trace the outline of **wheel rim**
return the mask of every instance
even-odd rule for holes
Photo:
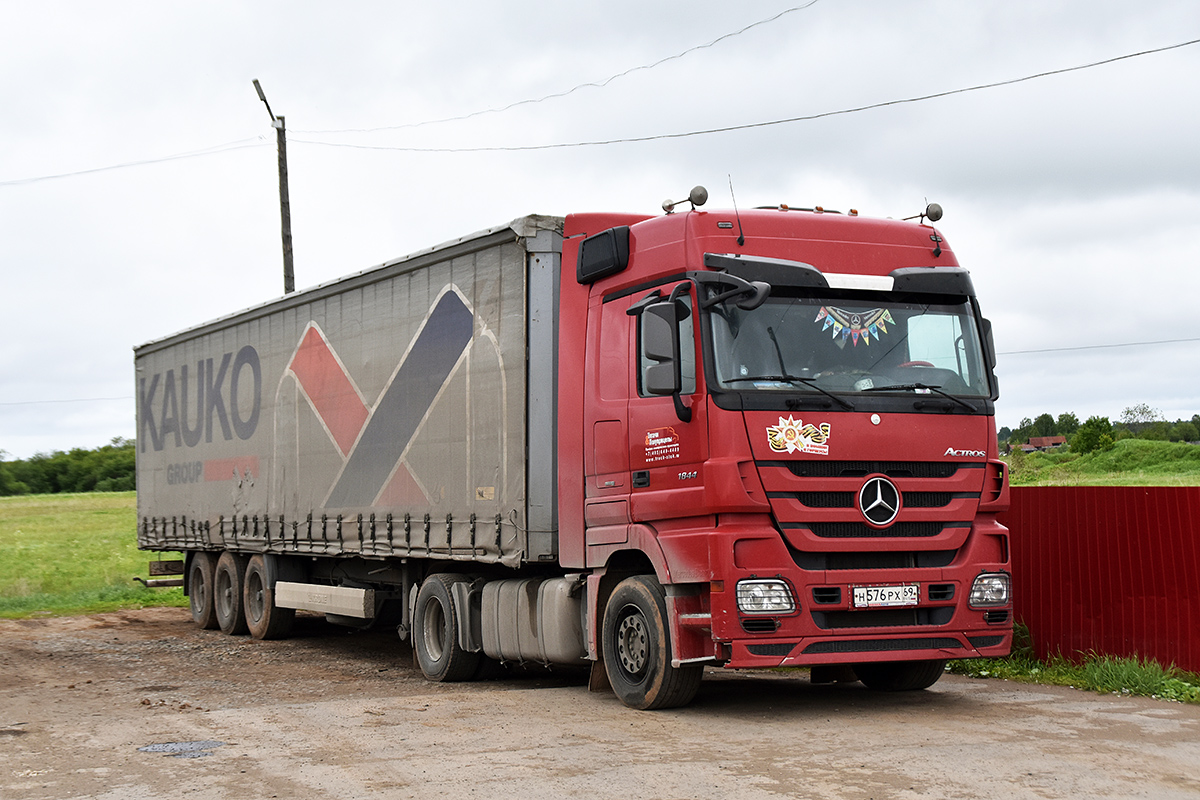
[[[218,572],[216,580],[216,603],[222,615],[228,618],[232,616],[234,604],[232,580],[228,573],[223,570]]]
[[[207,606],[209,587],[205,581],[204,577],[203,570],[197,569],[193,571],[190,589],[191,604],[193,612],[197,614],[203,612]]]
[[[248,594],[249,595],[247,609],[251,618],[256,622],[262,619],[265,608],[265,600],[263,583],[261,577],[256,571],[247,576]]]
[[[630,677],[636,680],[644,677],[649,659],[648,637],[645,617],[636,606],[630,605],[624,608],[617,626],[616,644],[617,654],[622,670]]]
[[[423,639],[426,653],[432,661],[437,662],[441,661],[445,647],[444,633],[445,621],[445,614],[440,602],[435,599],[427,603],[423,616]]]

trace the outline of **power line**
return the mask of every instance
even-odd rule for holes
[[[156,158],[135,161],[65,173],[55,174],[14,180],[0,181],[0,187],[22,185],[51,180],[74,177],[114,170],[206,156],[252,147],[264,146],[266,144],[262,137],[250,138],[188,152]]]
[[[516,146],[486,146],[461,148],[366,145],[294,139],[298,143],[320,146],[401,152],[438,153],[516,152],[572,148],[677,139],[802,122],[878,109],[897,105],[914,103],[961,94],[1017,84],[1047,77],[1079,71],[1130,59],[1174,50],[1200,43],[1200,38],[1171,45],[1122,55],[1086,64],[1038,73],[1018,78],[837,110],[774,120],[674,133],[574,142]],[[177,160],[207,156],[244,148],[265,146],[266,142],[260,136],[196,151],[72,172],[5,181],[0,181],[0,187],[21,185]]]
[[[484,115],[504,112],[520,106],[536,104],[568,96],[584,88],[604,88],[614,81],[639,71],[648,71],[671,61],[680,59],[694,52],[713,47],[721,42],[743,34],[755,28],[772,23],[789,14],[806,9],[816,4],[820,0],[811,0],[806,4],[786,9],[771,17],[747,25],[740,29],[723,35],[709,42],[688,48],[678,53],[664,57],[652,63],[632,67],[599,81],[581,83],[567,90],[548,94],[538,98],[519,100],[501,107],[480,110],[456,116],[399,125],[368,128],[332,130],[294,130],[295,133],[316,134],[345,133],[368,133],[417,128],[432,125],[465,120]]]
[[[122,396],[120,397],[105,397],[85,398],[63,399],[39,400],[10,402],[0,402],[0,406],[15,406],[36,405],[91,402],[110,401],[122,401],[135,399],[133,396]]]
[[[1001,352],[996,355],[1011,355],[1077,351],[1086,350],[1158,345],[1168,344],[1200,342],[1200,338],[1184,338],[1167,340],[1090,345],[1067,347]]]
[[[414,147],[352,144],[306,140],[294,140],[305,144],[356,149],[430,153],[520,152],[635,143],[677,139],[767,127],[851,114],[898,105],[916,103],[961,94],[1008,86],[1047,77],[1085,70],[1143,56],[1166,52],[1200,43],[1200,38],[1185,42],[1113,57],[1081,65],[1042,72],[1006,80],[838,110],[765,121],[674,133],[536,145],[464,147]]]

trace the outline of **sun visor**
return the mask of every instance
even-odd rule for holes
[[[926,293],[974,297],[975,293],[969,271],[960,267],[911,267],[894,270],[890,274],[894,281],[894,290],[900,292]]]
[[[736,254],[722,254],[706,253],[704,257],[705,266],[712,269],[725,271],[749,281],[762,281],[772,285],[828,288],[829,284],[823,274],[813,266],[802,262],[754,256],[746,257]]]

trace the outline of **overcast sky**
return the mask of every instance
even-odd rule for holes
[[[1200,43],[1016,83],[913,102],[907,100],[1072,68],[1200,39],[1200,2],[829,0],[547,3],[253,2],[0,2],[0,297],[5,342],[0,351],[0,448],[15,458],[135,436],[132,347],[282,294],[275,131],[250,82],[259,78],[274,112],[286,118],[297,288],[305,288],[530,213],[612,210],[657,213],[664,198],[683,198],[695,183],[708,186],[711,207],[728,207],[730,177],[740,205],[818,205],[881,217],[914,215],[932,200],[946,209],[938,226],[972,275],[1000,353],[998,427],[1046,412],[1118,417],[1124,407],[1146,402],[1172,419],[1200,413]],[[660,136],[814,116],[818,118],[680,138],[532,150],[421,152],[418,148],[514,148]]]

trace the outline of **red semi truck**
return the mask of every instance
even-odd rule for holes
[[[285,636],[299,608],[347,625],[390,624],[411,641],[423,673],[435,681],[470,680],[486,660],[591,666],[593,687],[610,686],[625,705],[643,709],[686,705],[699,687],[704,668],[810,667],[813,681],[856,679],[879,690],[921,690],[939,679],[947,659],[1007,655],[1012,637],[1009,537],[995,518],[1010,502],[1006,471],[996,452],[994,346],[968,274],[934,226],[941,210],[931,205],[916,223],[810,209],[702,210],[705,193],[697,186],[688,209],[657,215],[599,213],[527,217],[137,347],[139,547],[185,553],[184,582],[196,624],[265,639]]]

